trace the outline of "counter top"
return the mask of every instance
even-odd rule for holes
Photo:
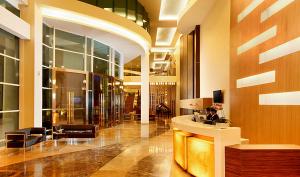
[[[238,134],[240,135],[240,129],[239,127],[235,127],[219,128],[214,125],[205,124],[198,122],[196,122],[192,121],[192,115],[183,115],[185,116],[180,116],[172,118],[172,122],[174,126],[175,127],[179,129],[187,132],[209,136],[216,136],[222,134],[226,134],[230,132],[239,132]]]
[[[296,150],[300,150],[300,146],[299,145],[287,144],[245,144],[241,145],[233,145],[228,147],[242,150],[292,150],[290,149]]]

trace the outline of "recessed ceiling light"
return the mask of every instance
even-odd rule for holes
[[[151,47],[151,52],[154,53],[166,52],[173,53],[175,50],[175,48],[167,47],[153,47],[152,49]]]
[[[160,13],[159,20],[177,20],[180,12],[183,10],[186,5],[188,1],[189,0],[161,0]]]
[[[156,41],[155,45],[158,46],[169,46],[171,45],[175,34],[177,29],[176,27],[169,28],[165,28],[159,27],[157,29]]]

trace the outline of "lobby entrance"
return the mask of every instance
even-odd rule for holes
[[[72,124],[81,125],[91,124],[100,126],[98,128],[104,128],[114,126],[122,122],[122,120],[124,109],[124,102],[123,98],[124,94],[122,81],[118,80],[113,77],[101,74],[84,72],[67,69],[53,68],[52,73],[52,98],[47,97],[52,100],[52,108],[53,112],[52,117],[52,125]]]
[[[87,117],[87,110],[86,112],[87,107],[86,100],[87,100],[86,96],[87,84],[87,74],[82,72],[61,71],[57,69],[53,71],[53,78],[54,84],[52,102],[55,109],[53,120],[54,124],[88,124]]]

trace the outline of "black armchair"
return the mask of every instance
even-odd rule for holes
[[[6,141],[6,147],[9,148],[24,148],[29,147],[33,145],[46,140],[46,129],[44,128],[38,128],[34,127],[36,128],[30,128],[22,129],[15,131],[7,132],[5,133]]]

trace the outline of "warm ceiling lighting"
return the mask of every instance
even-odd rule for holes
[[[171,62],[167,61],[157,61],[153,62],[153,64],[169,64]]]
[[[173,53],[175,50],[175,48],[167,47],[153,47],[155,48],[151,48],[151,52],[154,53],[162,53],[160,52],[165,53],[163,52],[169,53]]]
[[[161,0],[161,4],[160,11],[159,20],[177,20],[180,12],[183,10],[186,5],[188,1],[189,0]]]
[[[176,27],[166,28],[158,27],[157,30],[156,41],[155,45],[158,46],[169,46],[171,45],[177,29]]]
[[[150,45],[148,41],[147,41],[142,37],[138,34],[131,31],[121,26],[102,19],[95,18],[78,13],[64,10],[56,8],[46,7],[42,7],[41,10],[43,16],[49,18],[56,19],[69,22],[83,25],[109,32],[109,33],[113,33],[137,43],[138,44],[146,51],[148,51]]]
[[[155,53],[154,56],[154,61],[164,61],[166,57],[167,53]]]
[[[124,82],[123,85],[128,86],[136,86],[141,85],[141,82]]]

